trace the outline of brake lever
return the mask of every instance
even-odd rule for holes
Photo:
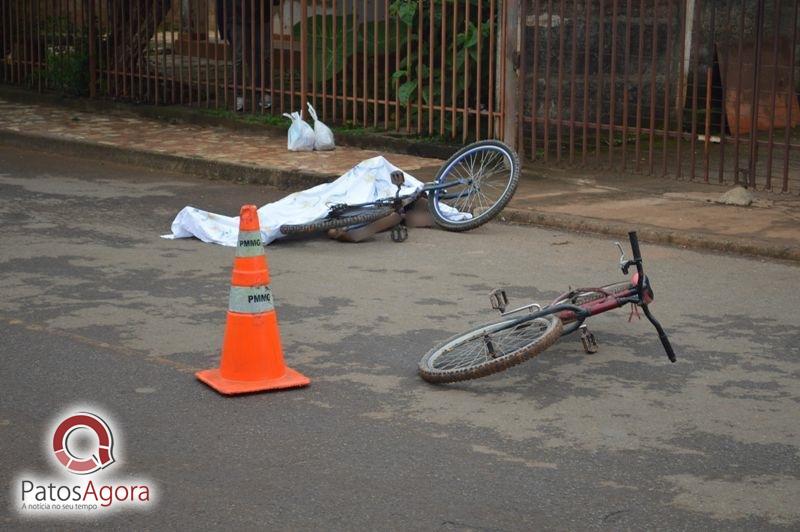
[[[624,249],[619,241],[615,241],[615,245],[616,245],[620,252],[619,266],[623,274],[627,275],[629,267],[629,262],[626,257]]]

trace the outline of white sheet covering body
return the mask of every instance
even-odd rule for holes
[[[322,218],[328,213],[330,205],[341,203],[353,204],[364,203],[395,195],[396,186],[391,183],[390,174],[399,169],[383,157],[379,156],[361,162],[333,182],[320,185],[304,191],[293,193],[278,201],[261,207],[258,211],[263,242],[267,244],[283,236],[279,229],[281,225],[306,223]],[[178,213],[171,226],[172,234],[163,236],[167,238],[184,238],[193,236],[203,241],[234,247],[237,243],[239,218],[213,214],[188,205]],[[410,194],[423,187],[423,183],[404,171],[405,183],[400,194]],[[470,216],[453,211],[454,217]]]

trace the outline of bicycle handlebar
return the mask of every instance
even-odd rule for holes
[[[666,333],[660,324],[651,313],[645,300],[642,291],[645,277],[643,271],[642,260],[637,235],[635,231],[630,231],[629,236],[633,258],[630,262],[636,265],[638,274],[637,283],[637,290],[640,300],[639,304],[642,308],[645,315],[656,329],[663,347],[668,357],[671,362],[676,362],[676,356]]]
[[[641,255],[639,246],[638,241],[637,233],[634,231],[629,231],[629,238],[634,261],[641,261]]]

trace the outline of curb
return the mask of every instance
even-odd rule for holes
[[[298,190],[327,182],[339,176],[332,174],[315,173],[301,170],[290,171],[178,156],[154,152],[93,143],[76,139],[67,139],[46,135],[36,135],[0,129],[0,143],[23,149],[34,149],[69,156],[102,159],[113,162],[143,166],[153,169],[186,173],[204,177],[242,183],[271,185],[280,189]],[[722,238],[700,233],[692,233],[645,225],[637,225],[637,232],[643,241],[659,244],[800,262],[800,248],[766,244],[743,238],[729,237]],[[510,208],[506,208],[501,215],[502,221],[550,228],[580,233],[589,233],[625,237],[630,229],[630,224],[577,216],[556,214]]]
[[[34,149],[62,155],[98,159],[118,163],[142,166],[153,169],[184,173],[215,179],[244,183],[269,185],[281,189],[300,189],[318,185],[339,177],[332,173],[320,173],[297,170],[290,171],[277,169],[179,156],[143,150],[93,143],[86,141],[46,135],[34,135],[26,133],[6,130],[0,130],[0,143],[23,149]]]
[[[687,232],[647,225],[637,224],[636,231],[641,241],[651,243],[683,247],[699,250],[705,250],[778,259],[792,261],[800,261],[800,247],[782,246],[756,242],[750,239],[734,237],[719,237],[709,234]],[[500,216],[507,222],[539,226],[579,233],[590,233],[621,237],[626,237],[631,229],[631,224],[577,216],[547,213],[510,208],[506,208]]]

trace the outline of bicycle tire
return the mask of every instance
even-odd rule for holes
[[[478,378],[499,372],[518,364],[539,354],[558,340],[561,335],[562,327],[561,319],[554,315],[548,315],[519,323],[519,318],[511,318],[503,321],[485,324],[451,337],[432,349],[420,360],[418,368],[419,375],[429,383],[450,383]],[[484,351],[471,353],[474,362],[451,368],[446,367],[447,362],[442,360],[443,356],[464,345],[475,341],[484,342],[484,348],[488,351],[484,337],[487,332],[497,335],[501,331],[509,331],[509,335],[519,333],[522,344],[499,356],[490,357]],[[538,330],[523,331],[523,328],[538,325]],[[524,338],[526,332],[533,333],[532,337]],[[496,335],[491,341],[497,342]]]
[[[369,223],[389,215],[394,212],[394,208],[387,206],[381,206],[379,207],[364,207],[354,208],[352,213],[342,215],[335,217],[329,216],[325,218],[304,224],[285,224],[280,227],[280,231],[285,235],[289,235],[319,232],[325,231],[329,229],[347,227]]]
[[[469,219],[460,221],[449,219],[439,210],[439,191],[432,191],[428,193],[428,199],[429,209],[436,224],[446,230],[460,232],[474,229],[486,223],[498,215],[511,199],[516,190],[518,184],[520,171],[520,162],[518,154],[504,143],[494,140],[485,140],[470,144],[457,152],[441,167],[435,178],[434,183],[446,183],[450,173],[456,171],[457,165],[474,154],[482,152],[494,152],[502,154],[502,163],[510,166],[507,181],[500,196],[478,214],[474,215]],[[471,198],[475,192],[480,193],[480,181],[477,187],[472,187],[466,197]],[[452,206],[457,208],[465,208],[473,203],[465,201]],[[479,202],[479,207],[483,204]]]

